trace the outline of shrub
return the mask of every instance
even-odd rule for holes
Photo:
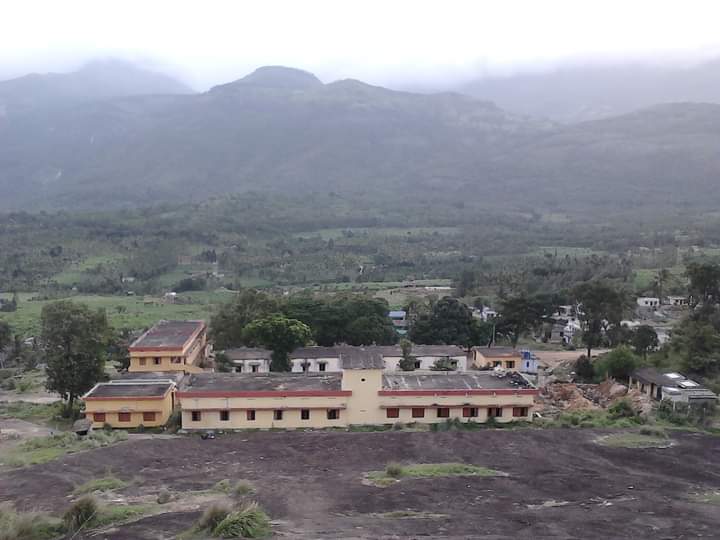
[[[392,478],[400,478],[403,473],[403,468],[400,464],[396,463],[388,463],[385,470],[386,475]]]
[[[622,418],[633,418],[636,416],[636,412],[633,407],[629,400],[625,399],[619,400],[608,408],[608,414],[611,419],[616,420]]]
[[[84,494],[98,491],[102,492],[125,488],[128,484],[124,481],[111,475],[100,478],[92,479],[75,488],[74,493],[77,494]]]
[[[395,422],[392,427],[393,430],[399,431],[403,430],[404,426],[405,425],[401,422]]]
[[[76,501],[66,512],[63,517],[63,522],[66,528],[71,532],[75,532],[90,524],[96,516],[99,508],[95,498],[91,496],[84,496]]]
[[[0,505],[0,540],[47,540],[58,537],[63,531],[62,525],[59,521],[48,516],[42,513],[33,512],[25,513],[16,512],[11,505],[8,503]]]
[[[213,535],[225,538],[260,538],[268,535],[271,531],[270,520],[266,513],[255,503],[251,503],[237,511],[229,514],[213,529]]]
[[[667,438],[667,433],[663,428],[659,427],[650,426],[646,426],[640,429],[640,434],[642,435],[660,438]]]
[[[172,496],[170,492],[166,489],[159,491],[156,501],[159,504],[165,504],[169,502],[172,498]]]
[[[170,416],[166,425],[168,430],[172,433],[177,432],[182,426],[182,413],[180,409],[174,410]]]
[[[207,508],[196,524],[196,529],[201,530],[214,531],[215,529],[231,512],[230,508],[225,505],[216,503]]]
[[[231,491],[231,487],[230,480],[228,479],[224,479],[219,481],[213,486],[212,490],[224,493],[228,493]]]
[[[254,493],[255,489],[253,485],[249,482],[244,480],[240,480],[235,486],[233,490],[234,495],[240,497],[244,497]]]

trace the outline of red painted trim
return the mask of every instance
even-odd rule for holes
[[[480,405],[463,403],[465,404],[384,404],[379,407],[382,409],[390,409],[397,408],[402,409],[411,408],[424,408],[428,409],[441,408],[459,409],[472,408],[476,408],[480,409],[487,408],[498,408],[523,407],[530,408],[533,406],[529,404],[516,405],[518,404],[492,404]]]
[[[538,395],[539,390],[535,389],[484,389],[480,390],[382,390],[377,393],[381,396],[452,396],[481,395],[495,395],[499,396],[510,395]]]
[[[200,407],[183,409],[183,412],[191,412],[195,411],[206,412],[233,411],[246,411],[251,410],[258,411],[281,410],[329,410],[333,409],[346,410],[348,406],[344,405],[336,405],[321,407],[309,407],[297,406],[287,407],[283,406],[273,407],[246,407],[236,408],[232,407],[226,408],[204,408]]]
[[[177,395],[180,399],[187,398],[260,398],[269,397],[273,398],[290,397],[344,397],[353,395],[351,391],[253,391],[237,392],[229,391],[225,392],[217,391],[200,391],[196,392],[190,391],[188,392],[178,392]]]

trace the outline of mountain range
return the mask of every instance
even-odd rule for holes
[[[717,204],[714,187],[720,178],[720,105],[705,103],[662,104],[618,116],[569,125],[504,110],[493,103],[458,93],[421,94],[395,91],[350,79],[325,84],[308,72],[284,67],[262,67],[244,78],[197,94],[171,78],[126,65],[109,63],[64,75],[35,75],[0,83],[0,210],[41,209],[97,210],[203,200],[211,196],[252,191],[289,194],[334,193],[351,197],[355,194],[440,201],[460,201],[513,209],[542,208],[550,211],[684,208],[688,205],[712,208]]]

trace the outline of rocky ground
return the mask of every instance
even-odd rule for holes
[[[0,474],[0,501],[11,501],[21,510],[41,509],[59,513],[71,503],[73,487],[111,471],[130,484],[112,496],[119,501],[153,497],[161,490],[169,490],[186,504],[171,504],[157,514],[96,534],[93,538],[133,540],[171,538],[188,529],[201,512],[203,502],[195,496],[223,479],[248,479],[257,488],[257,499],[274,521],[275,535],[284,538],[464,538],[643,539],[716,538],[720,527],[720,509],[716,505],[698,502],[695,494],[717,491],[720,486],[720,438],[692,432],[673,432],[669,448],[632,449],[603,446],[596,442],[606,431],[547,429],[491,429],[474,431],[349,433],[345,432],[257,432],[229,435],[205,441],[195,436],[134,440],[111,447],[66,456],[50,463]],[[362,475],[394,461],[410,463],[467,462],[502,471],[506,476],[405,479],[384,489],[364,484]],[[416,512],[404,518],[398,512]]]

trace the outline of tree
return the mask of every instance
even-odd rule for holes
[[[210,322],[211,336],[217,349],[224,349],[244,345],[243,336],[243,329],[254,320],[267,316],[277,311],[278,305],[276,300],[263,293],[249,289],[241,291],[235,301],[222,305],[216,314],[212,317]]]
[[[402,353],[402,358],[399,363],[399,366],[402,371],[415,371],[415,358],[412,354],[412,342],[407,339],[400,340],[400,345]]]
[[[672,276],[671,272],[665,268],[661,268],[658,272],[653,281],[652,287],[654,295],[662,301],[664,295],[667,283],[671,280]]]
[[[693,309],[699,304],[704,303],[717,304],[720,300],[720,265],[708,263],[691,263],[687,265],[686,274],[689,280],[690,304]]]
[[[626,298],[625,294],[608,284],[596,281],[581,284],[574,289],[573,294],[577,304],[579,304],[578,314],[582,327],[582,340],[586,347],[588,359],[590,358],[592,349],[602,344],[603,337],[610,330],[620,325],[623,312],[626,306]]]
[[[434,362],[434,364],[429,368],[433,371],[455,371],[457,367],[453,367],[451,360],[447,357],[443,357],[445,358],[440,358]]]
[[[264,318],[255,320],[246,326],[243,332],[243,339],[250,344],[262,346],[272,350],[271,371],[290,371],[291,367],[288,358],[288,354],[297,347],[307,344],[312,339],[312,331],[306,324],[296,319],[290,319],[282,315],[275,314]]]
[[[9,324],[5,321],[0,320],[0,368],[4,368],[4,351],[12,344],[13,340],[13,336],[11,328]]]
[[[704,375],[714,372],[720,371],[720,333],[713,325],[705,321],[688,318],[675,328],[672,333],[671,347],[681,353],[683,369],[689,372]]]
[[[582,354],[575,363],[574,370],[576,375],[579,380],[585,383],[589,383],[593,382],[595,373],[594,367],[590,359],[586,356]]]
[[[351,345],[370,345],[374,344],[383,345],[391,344],[395,342],[397,338],[397,333],[387,317],[380,317],[376,315],[372,316],[360,317],[351,322],[347,327],[347,343]]]
[[[109,329],[105,312],[101,310],[93,311],[88,306],[65,300],[47,304],[43,308],[41,314],[41,341],[47,364],[47,377],[46,386],[49,391],[57,392],[67,403],[66,413],[71,413],[75,399],[89,390],[104,377],[104,362],[109,339]]]
[[[607,376],[623,380],[627,380],[632,372],[639,366],[639,358],[626,346],[621,346],[602,356],[597,361],[594,369],[596,376],[602,377]]]
[[[520,338],[529,331],[537,327],[551,314],[547,312],[545,303],[539,299],[522,294],[516,296],[504,299],[501,304],[500,315],[501,316],[498,322],[498,332],[507,336],[510,340],[514,349]]]
[[[653,327],[646,325],[641,325],[633,330],[631,339],[631,343],[634,348],[636,354],[642,356],[645,360],[649,351],[658,347],[659,343],[657,334]]]
[[[429,314],[420,315],[410,328],[410,338],[414,343],[425,344],[459,344],[465,346],[472,342],[473,334],[472,330],[473,318],[470,309],[455,298],[445,297],[434,304]]]

